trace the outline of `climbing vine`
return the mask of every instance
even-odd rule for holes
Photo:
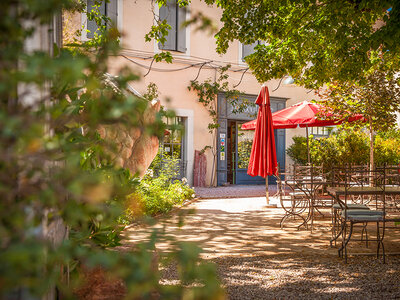
[[[239,90],[231,89],[229,85],[229,76],[227,72],[231,66],[227,64],[225,67],[221,67],[218,71],[218,77],[214,80],[209,78],[202,82],[195,80],[190,81],[190,85],[188,87],[189,91],[196,91],[198,98],[198,102],[202,104],[207,110],[212,121],[207,126],[209,133],[213,135],[213,146],[207,145],[202,149],[202,153],[207,149],[211,150],[213,157],[213,165],[212,169],[213,171],[211,179],[211,185],[213,185],[215,178],[215,174],[214,169],[217,156],[216,134],[219,127],[217,108],[217,99],[219,93],[224,93],[226,101],[233,107],[232,113],[234,114],[243,112],[247,107],[254,104],[248,101]]]

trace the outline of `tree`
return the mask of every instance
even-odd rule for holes
[[[320,96],[325,99],[324,103],[328,108],[328,110],[338,117],[348,118],[356,114],[364,115],[365,121],[362,125],[369,129],[370,135],[370,164],[373,169],[374,161],[373,149],[374,141],[374,133],[377,131],[387,131],[395,126],[396,122],[396,112],[400,110],[400,89],[396,72],[384,61],[384,55],[372,52],[370,54],[371,68],[363,71],[357,80],[343,82],[336,82],[328,84],[326,89],[322,89]]]
[[[397,61],[400,48],[400,3],[394,0],[390,1],[350,0],[340,1],[318,0],[284,1],[264,0],[248,1],[244,0],[232,1],[204,0],[210,4],[215,4],[223,10],[221,19],[223,25],[216,35],[218,52],[223,53],[228,49],[229,43],[237,39],[243,43],[250,44],[260,40],[266,43],[257,46],[254,54],[249,56],[246,60],[259,82],[264,82],[274,78],[280,78],[286,75],[290,75],[295,78],[298,84],[313,88],[319,87],[328,82],[342,80],[356,80],[365,68],[369,69],[371,65],[368,55],[369,51],[381,48],[386,61]]]
[[[347,0],[341,1],[319,0],[282,1],[268,0],[256,0],[252,1],[244,0],[231,1],[217,0],[204,0],[207,4],[214,5],[222,9],[222,15],[220,19],[222,26],[216,34],[217,52],[222,53],[226,52],[231,42],[237,40],[245,44],[251,44],[257,41],[264,41],[259,45],[255,47],[255,53],[247,57],[246,61],[259,82],[265,82],[271,79],[281,78],[286,75],[290,75],[295,79],[297,84],[310,88],[318,88],[331,81],[356,80],[363,70],[372,67],[367,52],[381,49],[386,61],[391,63],[393,67],[398,68],[398,55],[400,48],[400,2],[395,0],[378,1],[368,0]],[[168,25],[157,18],[158,22],[151,30],[147,36],[147,40],[154,38],[158,41],[163,42],[168,31]],[[209,18],[201,14],[196,14],[187,24],[200,22],[199,28],[214,28]],[[188,5],[188,0],[179,0],[179,5],[183,6]],[[165,4],[166,0],[156,0],[159,5]],[[168,56],[169,63],[172,56]]]

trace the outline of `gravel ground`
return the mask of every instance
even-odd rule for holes
[[[166,234],[179,240],[196,242],[203,248],[202,259],[215,263],[222,284],[226,290],[228,299],[400,299],[400,256],[388,255],[386,264],[374,256],[360,255],[352,255],[359,253],[375,253],[373,242],[369,248],[358,242],[351,243],[349,250],[350,255],[348,265],[337,256],[337,249],[329,247],[330,234],[329,230],[330,218],[316,220],[314,232],[293,229],[289,225],[296,225],[296,221],[288,222],[288,228],[283,230],[278,226],[284,211],[280,208],[265,208],[265,197],[253,198],[209,199],[201,200],[182,210],[182,214],[196,208],[196,213],[187,215],[183,227],[178,226],[178,216],[170,217],[160,221],[156,226],[160,227],[165,225]],[[387,253],[400,253],[400,237],[399,230],[387,229],[385,237],[385,248]],[[131,228],[125,232],[130,241],[125,247],[130,247],[147,236],[152,228]],[[177,269],[171,264],[163,270],[162,282],[166,284],[177,284]],[[160,251],[168,249],[168,244],[156,245]]]
[[[345,265],[339,262],[307,256],[287,257],[252,256],[254,257],[223,257],[210,260],[216,264],[218,274],[225,289],[228,299],[345,299],[400,299],[400,274],[399,269],[400,259],[396,257],[391,259],[387,264],[382,264],[380,260],[357,257],[352,259],[352,264]],[[163,271],[163,284],[178,284],[176,268],[172,265]]]
[[[229,299],[400,299],[400,287],[399,258],[391,259],[389,263],[384,265],[379,260],[361,258],[353,259],[349,265],[309,256],[286,257],[274,257],[259,256],[243,258],[224,258],[212,260],[218,265],[218,272],[226,288]]]

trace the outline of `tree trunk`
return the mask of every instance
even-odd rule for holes
[[[373,180],[374,162],[374,138],[373,129],[371,121],[371,116],[369,119],[369,125],[370,143],[370,180],[370,185],[373,185]]]

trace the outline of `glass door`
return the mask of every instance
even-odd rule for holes
[[[244,122],[236,122],[236,133],[237,131],[236,138],[236,171],[236,184],[261,184],[265,183],[265,179],[259,176],[253,177],[247,174],[247,171],[251,152],[255,130],[242,130],[241,126]]]

